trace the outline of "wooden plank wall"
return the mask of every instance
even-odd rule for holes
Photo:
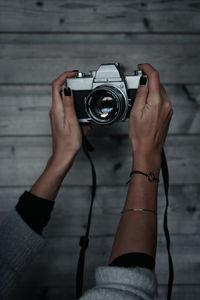
[[[120,61],[126,72],[131,73],[138,63],[149,62],[157,68],[174,107],[174,114],[166,144],[166,150],[170,171],[170,184],[169,226],[172,242],[172,252],[175,268],[173,299],[199,299],[200,289],[200,205],[199,201],[200,187],[199,169],[200,165],[200,67],[200,1],[179,0],[175,1],[153,0],[114,0],[101,1],[97,0],[50,0],[14,0],[0,0],[0,158],[1,162],[0,175],[0,219],[16,204],[19,197],[24,191],[29,189],[42,172],[51,153],[51,133],[48,112],[51,106],[51,81],[65,70],[78,69],[87,72],[102,63]],[[76,265],[79,252],[79,236],[84,233],[89,205],[90,187],[91,180],[89,166],[82,153],[80,152],[72,169],[64,181],[59,193],[51,221],[45,232],[47,243],[24,276],[12,300],[37,299],[74,299],[74,289]],[[96,150],[93,155],[98,177],[98,187],[92,223],[90,246],[86,258],[85,289],[94,285],[94,270],[98,265],[107,263],[127,188],[124,184],[130,171],[131,161],[130,144],[127,135],[127,123],[119,123],[105,128],[95,126],[90,138]],[[158,240],[157,271],[159,286],[159,299],[166,299],[168,270],[165,242],[162,226],[165,201],[162,182],[159,188]]]

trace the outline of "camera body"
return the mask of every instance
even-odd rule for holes
[[[88,75],[81,72],[78,72],[76,77],[68,78],[65,84],[68,87],[73,91],[75,107],[76,112],[79,123],[88,123],[93,122],[102,125],[111,124],[118,121],[126,121],[129,117],[130,111],[133,105],[139,83],[140,77],[144,75],[141,70],[136,70],[133,75],[123,75],[120,69],[119,63],[115,63],[111,64],[101,64],[97,71],[90,71]]]

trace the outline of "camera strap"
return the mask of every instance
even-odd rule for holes
[[[88,219],[85,235],[80,237],[80,241],[79,244],[81,248],[78,261],[76,273],[76,299],[78,300],[82,296],[83,288],[84,265],[85,261],[85,254],[89,244],[89,236],[91,221],[93,205],[96,192],[96,171],[93,162],[89,153],[90,152],[94,151],[94,149],[88,141],[84,134],[81,126],[82,136],[82,145],[83,151],[87,158],[90,164],[91,168],[92,177],[91,196],[91,201],[89,210]],[[169,271],[168,284],[168,289],[167,300],[170,300],[171,298],[173,284],[174,274],[173,262],[170,250],[170,237],[168,227],[168,208],[169,202],[168,198],[169,180],[169,175],[167,162],[164,150],[163,148],[162,150],[161,156],[162,160],[161,166],[164,186],[165,195],[166,199],[166,204],[164,214],[164,218],[163,225],[166,241],[166,245],[168,256]]]
[[[165,153],[164,148],[162,148],[161,159],[161,167],[163,180],[165,195],[166,199],[166,203],[165,207],[163,223],[163,227],[165,235],[167,252],[168,256],[169,273],[168,282],[168,289],[167,300],[170,300],[171,298],[172,291],[173,285],[174,275],[174,271],[173,262],[170,250],[170,236],[168,228],[168,209],[169,201],[168,197],[169,183],[169,175],[167,161]]]
[[[83,284],[84,266],[86,249],[88,248],[89,242],[89,236],[91,221],[93,205],[96,192],[96,171],[93,162],[89,153],[90,152],[94,151],[94,149],[92,146],[88,141],[85,135],[84,135],[82,127],[80,126],[81,127],[82,135],[82,145],[83,151],[89,162],[91,167],[92,178],[91,195],[91,199],[88,217],[88,220],[85,235],[80,237],[80,241],[79,244],[81,248],[78,261],[76,275],[76,298],[77,300],[82,296]]]

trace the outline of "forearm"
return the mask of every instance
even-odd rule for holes
[[[142,211],[140,212],[132,212],[126,212],[122,214],[115,238],[109,261],[109,263],[115,258],[120,255],[131,252],[142,252],[155,257],[157,241],[157,217],[155,213]],[[158,185],[157,181],[149,182],[145,176],[137,174],[133,174],[129,186],[125,204],[123,209],[136,208],[144,208],[157,211],[157,193]],[[133,169],[142,171],[145,173],[153,172],[157,178],[160,172],[161,160],[160,156],[144,155],[140,153],[134,155]]]
[[[65,176],[69,170],[72,164],[75,155],[70,157],[64,161],[62,161],[52,156],[49,159],[45,168],[45,169],[41,175],[31,188],[30,192],[39,197],[50,200],[54,201],[56,197],[63,180]]]

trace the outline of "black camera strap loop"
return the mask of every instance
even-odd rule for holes
[[[93,205],[96,192],[96,173],[95,168],[90,155],[89,152],[93,151],[94,149],[88,141],[84,134],[81,126],[82,136],[82,145],[84,153],[89,161],[91,167],[92,177],[91,200],[88,217],[88,220],[85,235],[80,237],[80,242],[79,244],[81,248],[78,261],[76,275],[76,300],[77,300],[82,296],[83,284],[84,267],[85,259],[85,252],[88,247],[89,243],[89,236],[91,221]],[[168,227],[168,217],[167,219],[169,200],[168,201],[169,178],[168,167],[164,149],[162,149],[161,157],[162,159],[161,167],[164,185],[164,189],[166,198],[166,204],[165,208],[163,226],[166,240],[166,244],[168,256],[169,271],[168,286],[168,291],[167,300],[171,299],[174,276],[173,262],[170,251],[170,237]]]

